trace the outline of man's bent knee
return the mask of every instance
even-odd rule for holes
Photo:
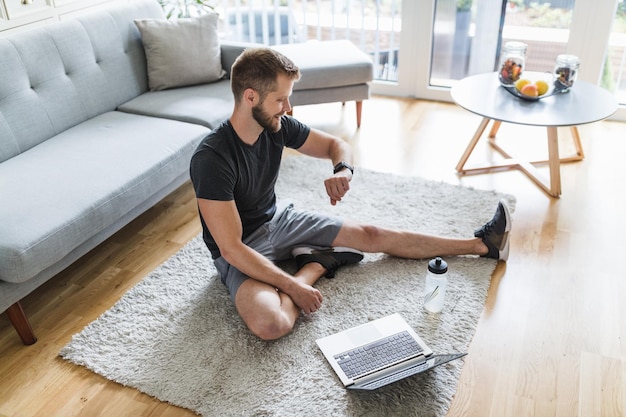
[[[266,314],[262,317],[257,317],[251,320],[246,321],[246,324],[251,332],[256,336],[263,340],[275,340],[287,335],[292,331],[294,324],[281,312],[276,312],[278,313]]]
[[[270,287],[252,280],[248,280],[242,284],[236,296],[236,301],[235,305],[240,316],[252,333],[263,340],[274,340],[286,335],[293,329],[294,322],[285,311],[281,310],[281,302],[280,297],[276,290]]]

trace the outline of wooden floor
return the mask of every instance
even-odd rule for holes
[[[559,199],[549,198],[517,170],[459,178],[453,170],[480,118],[450,104],[375,97],[364,104],[362,129],[355,129],[354,103],[296,107],[295,116],[307,123],[339,135],[354,145],[358,167],[416,176],[515,194],[517,201],[509,262],[498,265],[492,280],[487,302],[469,351],[449,416],[503,417],[508,416],[623,416],[626,412],[626,171],[626,123],[602,122],[580,127],[586,160],[562,166],[563,196]],[[4,314],[0,319],[0,416],[193,416],[189,411],[170,406],[59,359],[57,354],[70,338],[115,303],[130,288],[200,231],[191,187],[187,184],[58,276],[23,300],[23,305],[40,340],[34,346],[23,347]],[[544,129],[505,125],[499,131],[501,142],[524,154],[541,158],[547,154]],[[497,158],[487,146],[479,145],[470,162]],[[563,154],[571,149],[568,128],[560,132]]]

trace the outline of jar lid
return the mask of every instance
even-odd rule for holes
[[[579,65],[580,62],[578,56],[569,54],[561,54],[557,56],[557,62],[564,64],[573,65]]]
[[[517,41],[509,41],[505,43],[504,48],[507,49],[521,49],[525,50],[527,48],[527,44],[523,42]]]
[[[435,258],[430,260],[428,266],[428,270],[433,273],[436,274],[443,274],[447,272],[448,266],[447,268],[447,264],[441,257],[437,257]]]

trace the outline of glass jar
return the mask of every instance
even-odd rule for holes
[[[557,57],[553,74],[555,81],[555,88],[566,91],[571,87],[577,78],[577,75],[580,63],[579,58],[574,55],[562,54]]]
[[[499,78],[502,85],[507,86],[512,86],[520,79],[525,65],[527,45],[525,43],[516,41],[510,41],[505,43],[504,47],[503,47],[500,61],[501,65],[500,64]]]

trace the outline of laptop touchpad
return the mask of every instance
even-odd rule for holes
[[[374,326],[361,326],[348,331],[347,334],[351,342],[356,346],[360,346],[366,344],[382,337],[382,333]]]

